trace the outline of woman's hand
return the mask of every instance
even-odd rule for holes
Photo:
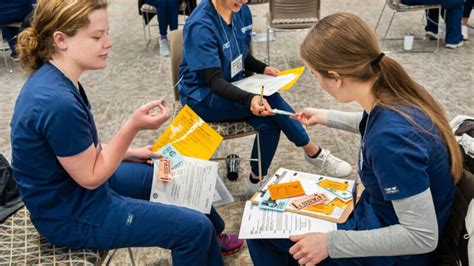
[[[170,118],[170,111],[165,101],[159,100],[157,101],[153,101],[142,106],[133,114],[129,121],[132,127],[138,131],[145,129],[157,129],[166,121]],[[159,113],[155,112],[157,108],[161,111]]]
[[[129,148],[124,158],[125,161],[137,162],[138,163],[143,163],[145,162],[151,165],[153,164],[153,158],[158,158],[156,159],[162,158],[162,155],[151,151],[152,145],[146,145],[148,146],[137,148]]]
[[[304,235],[292,236],[290,238],[291,241],[296,242],[289,250],[289,252],[293,257],[300,265],[311,264],[316,264],[327,258],[329,256],[327,248],[326,233],[309,233]]]
[[[272,108],[271,107],[265,98],[262,98],[260,103],[260,97],[261,96],[257,95],[252,98],[250,108],[251,112],[256,116],[264,116],[275,115],[271,112]]]
[[[309,108],[305,108],[302,112],[299,112],[291,116],[290,117],[297,120],[301,123],[308,126],[312,126],[317,124],[326,125],[327,125],[327,116],[328,110],[324,109]]]
[[[281,71],[273,67],[267,66],[266,68],[265,66],[264,73],[266,75],[268,75],[275,76]]]

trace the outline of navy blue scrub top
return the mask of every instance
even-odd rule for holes
[[[32,5],[37,1],[27,0],[1,0],[0,3],[0,16],[3,17],[16,17],[16,14],[23,14],[28,13],[31,9],[32,11]]]
[[[360,126],[360,131],[363,139],[361,151],[362,158],[359,158],[359,175],[365,188],[354,212],[354,216],[345,224],[339,225],[338,229],[355,230],[367,230],[385,227],[400,223],[390,201],[402,199],[418,194],[430,188],[434,203],[438,223],[439,233],[441,233],[450,214],[452,204],[454,197],[454,185],[450,170],[450,160],[446,144],[442,139],[440,133],[428,117],[415,108],[405,108],[404,111],[410,114],[416,123],[429,133],[422,132],[397,112],[381,107],[375,107],[370,114],[364,113]],[[430,254],[422,254],[393,257],[380,257],[374,258],[379,265],[391,265],[398,263],[415,262],[419,265],[430,265]]]
[[[211,68],[221,68],[225,80],[233,82],[244,78],[244,73],[245,67],[243,62],[249,53],[252,28],[252,16],[249,8],[245,3],[241,8],[239,12],[232,14],[232,25],[227,25],[212,4],[210,0],[204,0],[198,6],[187,20],[183,32],[183,57],[180,67],[179,76],[182,79],[179,85],[179,96],[183,104],[186,104],[188,97],[200,102],[211,92],[205,78],[199,75],[199,71]],[[240,53],[242,57],[243,70],[231,79],[231,62],[239,56]]]
[[[79,91],[63,73],[50,63],[45,63],[41,68],[31,75],[21,90],[16,103],[11,123],[11,135],[13,176],[19,187],[22,199],[30,212],[32,221],[41,220],[49,220],[78,221],[99,226],[104,218],[109,191],[108,183],[106,182],[96,189],[90,190],[83,188],[73,180],[58,161],[57,156],[62,157],[72,156],[82,152],[93,144],[97,146],[99,142],[93,116],[91,112],[89,103],[83,90]],[[39,228],[36,224],[38,231],[52,230],[49,228]]]

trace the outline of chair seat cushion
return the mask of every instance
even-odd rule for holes
[[[27,209],[23,207],[5,221],[4,223],[0,224],[0,265],[36,265],[53,264],[66,265],[64,264],[74,265],[78,264],[83,265],[95,265],[100,264],[107,254],[107,251],[101,251],[90,249],[73,250],[63,247],[56,247],[40,236],[31,222],[29,213]]]

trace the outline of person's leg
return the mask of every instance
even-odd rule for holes
[[[214,95],[210,95],[201,102],[194,101],[193,99],[188,99],[188,104],[205,122],[220,122],[243,121],[247,121],[259,132],[260,136],[262,163],[262,176],[266,175],[276,150],[279,141],[280,131],[277,124],[276,125],[270,117],[261,117],[253,116],[249,109],[237,103],[229,101],[221,97]],[[253,173],[258,176],[258,166],[257,162],[251,162],[251,168]],[[257,147],[255,139],[252,151],[252,158],[257,158]]]
[[[445,19],[446,25],[446,31],[445,44],[459,44],[462,40],[461,27],[462,17],[464,6],[464,0],[444,0],[442,4],[446,11],[446,15]]]
[[[467,0],[464,2],[463,19],[463,25],[467,25],[470,16],[471,10],[472,12],[473,4],[474,0]]]
[[[16,52],[16,45],[17,39],[16,37],[19,32],[19,28],[15,27],[2,27],[1,29],[2,31],[3,39],[7,41],[11,51],[14,55]]]
[[[288,239],[250,239],[252,240],[247,240],[247,244],[252,261],[255,266],[264,266],[268,265],[277,266],[298,265],[297,261],[293,259],[293,258],[289,252],[289,250],[294,243]]]
[[[160,34],[161,38],[163,38],[167,36],[167,32],[169,17],[168,19],[169,13],[169,9],[168,4],[169,6],[169,1],[165,0],[159,0],[161,1],[157,1],[156,5],[157,11],[157,16],[159,27]]]
[[[168,23],[170,31],[176,30],[178,27],[178,18],[180,5],[181,1],[175,0],[165,0],[168,1]]]

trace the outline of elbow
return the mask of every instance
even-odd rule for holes
[[[437,247],[439,239],[438,229],[434,227],[434,229],[424,233],[423,235],[419,235],[418,242],[419,254],[429,253],[434,251]]]
[[[82,179],[75,179],[76,182],[82,187],[88,190],[94,190],[101,186],[103,182],[99,182],[97,179],[93,178],[89,178],[89,179],[84,178]]]

